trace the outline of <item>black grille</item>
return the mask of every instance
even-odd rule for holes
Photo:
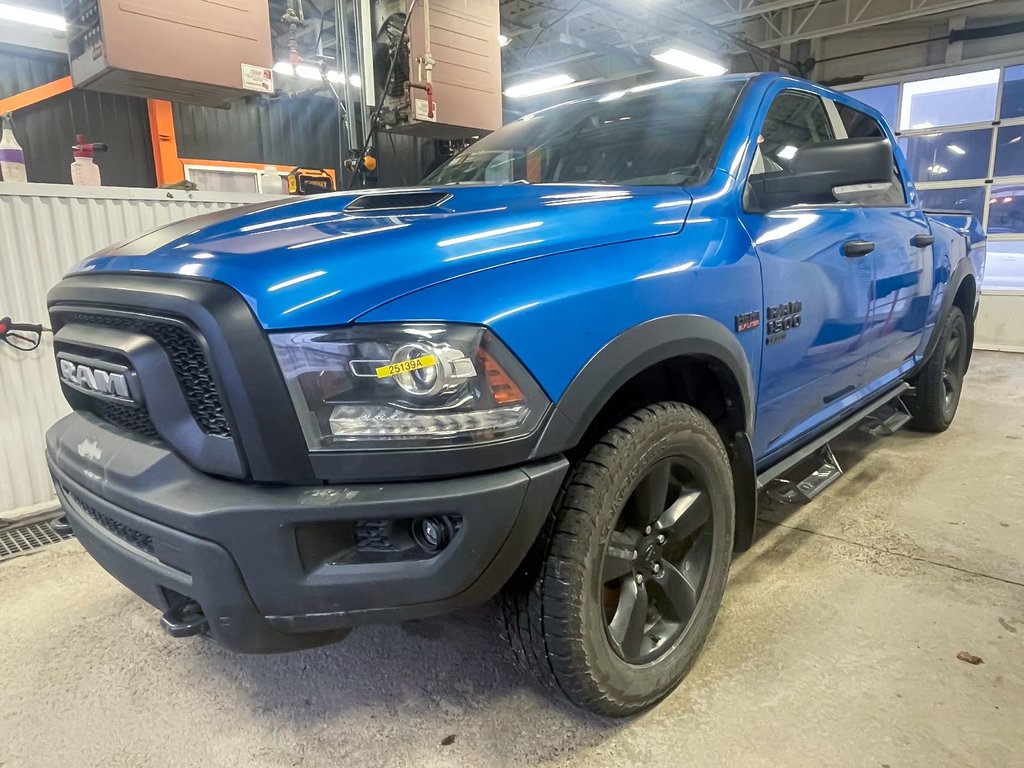
[[[219,436],[230,436],[231,432],[220,396],[206,357],[196,337],[187,329],[177,324],[153,319],[119,315],[111,315],[82,312],[71,312],[63,314],[64,322],[101,325],[150,336],[162,346],[168,355],[176,377],[185,395],[190,411],[204,433]],[[157,433],[150,422],[148,428]],[[125,413],[115,415],[125,419]],[[134,429],[145,434],[150,434],[140,429]]]
[[[89,404],[91,411],[107,422],[127,430],[152,438],[158,438],[159,435],[146,410],[142,408],[122,405],[108,401],[92,400]]]
[[[96,509],[87,503],[77,494],[62,484],[61,489],[69,501],[75,506],[77,510],[89,517],[102,527],[130,544],[150,554],[154,554],[153,537],[125,524],[118,521]]]

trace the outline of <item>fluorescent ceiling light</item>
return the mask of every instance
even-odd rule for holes
[[[717,63],[688,52],[674,48],[670,48],[659,53],[653,54],[653,58],[665,64],[702,76],[717,76],[725,73],[727,68]]]
[[[504,90],[504,94],[511,98],[517,98],[541,94],[569,87],[576,83],[576,79],[566,74],[559,74],[528,81],[512,86]]]
[[[673,79],[675,80],[660,81],[639,85],[628,89],[628,93],[638,93],[663,87],[682,82],[682,79]]]
[[[316,81],[322,81],[323,77],[319,68],[309,64],[301,64],[294,66],[286,61],[279,61],[273,66],[273,71],[282,75]],[[342,83],[345,79],[345,74],[336,70],[327,70],[324,74],[330,83]],[[357,74],[353,74],[348,77],[349,84],[358,88],[362,86],[361,77]]]
[[[504,47],[508,45],[511,39],[511,38],[503,34],[499,34],[497,38],[500,47]]]
[[[66,31],[66,24],[63,16],[5,3],[0,3],[0,21],[10,21],[40,27],[57,31]]]
[[[308,64],[295,65],[295,75],[303,79],[316,80],[321,80],[323,79],[319,68]]]
[[[967,154],[966,150],[955,144],[947,145],[947,149],[951,152],[957,155],[962,156]]]

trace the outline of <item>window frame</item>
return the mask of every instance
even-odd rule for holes
[[[838,107],[840,106],[853,111],[871,120],[880,130],[882,135],[890,144],[895,179],[892,184],[897,185],[902,192],[903,202],[894,204],[886,203],[875,203],[851,202],[842,204],[865,208],[878,208],[903,210],[911,208],[912,192],[905,178],[896,154],[897,145],[893,143],[892,138],[887,130],[887,125],[859,107],[834,100],[826,97],[825,101],[831,105],[830,115],[836,122],[836,132],[842,134],[842,138],[850,138]]]
[[[766,121],[777,100],[785,94],[795,94],[817,100],[822,107],[826,118],[826,124],[832,134],[832,139],[836,139],[835,130],[835,125],[825,105],[826,100],[821,94],[801,88],[786,86],[770,96],[770,100],[763,116],[757,126],[755,136],[760,139]],[[757,171],[758,159],[761,158],[761,164],[763,169],[763,158],[760,142],[755,141],[749,164],[744,176],[741,196],[743,213],[763,213],[750,207],[750,180],[752,176],[763,174],[765,170]],[[816,205],[809,207],[821,207]]]
[[[912,188],[908,185],[895,153],[896,149],[886,125],[862,110],[848,104],[842,106],[856,111],[874,121],[880,128],[884,137],[890,142],[895,174],[903,193],[903,204],[851,202],[817,203],[799,204],[793,207],[820,209],[825,208],[855,207],[860,208],[905,210],[911,208],[914,197]],[[756,135],[760,138],[765,123],[777,99],[786,93],[795,93],[802,96],[817,99],[823,108],[830,131],[832,140],[848,139],[848,134],[838,109],[839,102],[830,97],[808,90],[787,86],[773,95],[766,111],[758,126]],[[762,157],[760,143],[757,143],[743,182],[743,209],[745,213],[755,213],[748,204],[750,177],[766,171],[756,171],[759,157]]]
[[[228,193],[229,194],[245,194],[270,195],[278,193],[264,191],[262,175],[265,170],[254,167],[243,167],[184,162],[183,167],[183,175],[187,181],[192,181],[192,171],[211,171],[221,173],[230,173],[255,176],[256,192]],[[288,174],[273,170],[283,180],[287,179]]]

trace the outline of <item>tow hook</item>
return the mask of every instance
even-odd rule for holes
[[[61,536],[68,536],[73,535],[73,530],[66,516],[61,516],[52,520],[51,520],[49,524],[52,530],[57,534]]]
[[[208,622],[199,604],[194,601],[189,601],[164,613],[161,619],[161,625],[170,636],[176,638],[183,638],[190,637],[204,633],[208,628]]]

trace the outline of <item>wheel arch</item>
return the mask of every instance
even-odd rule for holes
[[[695,315],[675,315],[657,318],[628,329],[599,350],[577,374],[560,397],[534,452],[537,457],[559,452],[574,456],[623,415],[643,405],[666,399],[680,400],[702,411],[717,428],[730,456],[736,502],[736,549],[741,552],[752,544],[756,506],[756,479],[749,435],[753,429],[755,402],[754,382],[748,359],[736,336],[720,323],[708,317]]]
[[[972,272],[968,272],[961,280],[954,294],[952,305],[958,307],[962,312],[966,321],[967,331],[967,361],[969,365],[973,349],[978,289],[976,278]]]

